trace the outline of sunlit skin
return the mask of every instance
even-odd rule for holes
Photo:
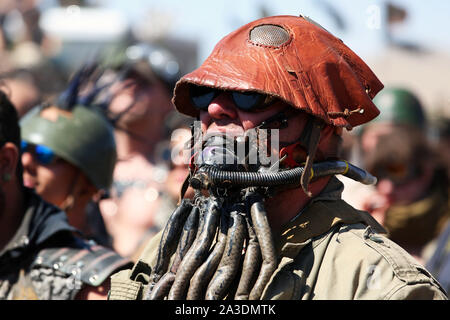
[[[434,171],[432,166],[424,166],[422,174],[418,177],[412,179],[401,185],[397,185],[388,178],[380,179],[377,185],[377,190],[381,195],[385,196],[389,203],[390,204],[408,204],[413,202],[419,199],[426,191],[431,182],[433,175]]]
[[[118,162],[115,167],[114,178],[117,181],[134,181],[143,184],[126,188],[122,193],[121,197],[117,197],[117,193],[114,189],[110,198],[102,200],[99,203],[103,218],[110,234],[113,235],[113,244],[115,251],[124,256],[128,256],[133,253],[145,233],[154,224],[154,214],[157,210],[161,202],[161,198],[157,196],[157,191],[162,189],[161,184],[153,180],[154,167],[141,155],[135,155],[126,160]]]
[[[382,123],[376,124],[369,125],[365,128],[361,137],[361,147],[364,152],[371,152],[375,148],[380,136],[387,135],[391,132],[395,126],[390,123]]]
[[[235,135],[241,134],[250,129],[255,127],[268,118],[274,115],[280,111],[286,109],[287,105],[282,102],[278,102],[263,110],[255,112],[246,112],[241,110],[236,107],[229,93],[224,92],[216,97],[209,105],[207,111],[200,111],[200,119],[202,128],[202,132],[207,134],[215,132],[228,133]],[[273,230],[279,232],[283,225],[299,213],[300,210],[309,202],[310,198],[305,194],[301,188],[287,190],[280,193],[275,197],[266,200],[265,208],[266,206],[269,222]],[[280,130],[280,141],[293,141],[300,136],[308,118],[302,113],[298,113],[289,119],[289,123],[288,127]],[[330,178],[322,178],[310,184],[309,189],[312,193],[314,198],[325,186],[328,182]],[[326,150],[330,135],[326,135],[321,141],[319,145],[319,149]]]
[[[45,165],[40,163],[32,153],[25,151],[22,155],[24,185],[34,189],[44,200],[61,208],[67,213],[69,224],[86,233],[90,233],[85,214],[85,209],[89,201],[91,201],[97,190],[82,172],[77,168],[65,160],[58,158],[50,164]]]
[[[32,81],[28,80],[28,76],[25,79],[17,78],[4,79],[3,83],[0,83],[0,86],[4,85],[3,90],[10,93],[10,99],[13,104],[16,108],[18,112],[19,118],[23,116],[27,112],[36,104],[40,97],[39,91]]]
[[[22,163],[24,168],[23,177],[24,185],[27,187],[32,188],[46,201],[61,207],[71,190],[71,183],[76,177],[78,170],[71,164],[61,159],[58,159],[49,165],[40,164],[32,153],[28,152],[24,152],[22,155]]]

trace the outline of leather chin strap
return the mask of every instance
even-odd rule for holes
[[[315,120],[310,120],[307,122],[312,122],[312,127],[310,136],[308,140],[307,151],[307,157],[305,167],[301,177],[301,185],[304,192],[310,197],[312,197],[312,193],[308,189],[308,185],[312,177],[312,172],[311,170],[319,143],[320,139],[321,132],[324,126],[323,122]]]

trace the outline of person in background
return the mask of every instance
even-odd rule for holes
[[[222,38],[201,66],[181,78],[176,84],[173,101],[179,113],[199,118],[194,127],[193,152],[189,182],[195,193],[194,200],[183,198],[162,231],[153,237],[132,269],[124,270],[112,275],[109,299],[150,300],[204,300],[286,300],[429,299],[446,300],[446,294],[435,279],[402,248],[384,236],[385,230],[369,213],[355,209],[340,198],[343,186],[334,176],[338,174],[348,175],[363,183],[375,183],[373,177],[363,170],[338,159],[342,131],[369,122],[380,113],[371,100],[384,88],[371,69],[345,44],[308,17],[284,15],[266,17],[247,23]],[[273,160],[251,158],[255,153],[264,154],[277,143],[280,147]],[[250,140],[250,135],[260,138],[258,146]],[[263,136],[272,134],[271,144]]]
[[[443,162],[447,164],[447,177],[450,177],[450,116],[441,115],[439,120],[435,121],[433,127],[436,131],[436,141],[435,145],[442,157]]]
[[[45,201],[31,189],[23,185],[21,158],[21,138],[17,112],[4,92],[0,91],[0,258],[0,299],[28,300],[35,299],[44,300],[105,299],[109,288],[109,275],[113,272],[129,266],[129,262],[108,249],[98,245],[94,245],[81,237],[78,231],[68,223],[66,213],[59,208]]]
[[[111,198],[100,201],[100,210],[106,224],[107,228],[113,239],[113,248],[125,256],[131,256],[137,248],[143,236],[155,223],[155,215],[161,203],[161,197],[168,171],[165,163],[160,163],[155,156],[155,151],[159,143],[164,140],[164,128],[165,118],[172,108],[171,99],[173,86],[179,75],[179,66],[173,55],[167,50],[162,47],[141,43],[126,47],[121,58],[117,58],[118,62],[109,62],[112,77],[118,78],[110,88],[111,99],[107,107],[107,115],[114,123],[117,146],[118,160],[114,171]]]
[[[23,116],[33,107],[38,104],[41,99],[41,94],[40,90],[36,84],[34,79],[31,73],[26,70],[17,70],[10,73],[6,76],[0,80],[0,87],[3,91],[7,92],[9,96],[11,101],[18,111],[19,119]]]
[[[360,210],[364,210],[365,203],[368,196],[373,194],[375,189],[375,185],[364,185],[352,179],[342,175],[338,176],[338,178],[344,185],[344,189],[342,193],[342,199],[355,208]],[[344,131],[342,137],[343,140],[341,157],[344,159],[363,167],[361,160],[360,143],[357,129],[350,131]]]
[[[437,279],[440,282],[447,292],[450,292],[450,221],[447,221],[447,223],[440,235],[430,246],[432,249],[429,255],[431,256],[426,263],[427,268]],[[436,146],[439,150],[444,162],[447,168],[447,178],[450,178],[450,118],[442,116],[435,125],[437,132],[437,142]],[[450,201],[447,197],[448,203],[448,207],[450,207]]]
[[[88,75],[88,68],[83,67],[77,73],[55,104],[50,103],[39,105],[34,108],[21,119],[23,178],[25,186],[34,189],[45,200],[59,207],[67,213],[70,224],[82,232],[86,237],[106,246],[110,246],[110,240],[105,228],[99,228],[91,223],[86,212],[88,204],[93,200],[98,201],[109,190],[117,157],[113,128],[98,108],[94,107],[89,101],[83,100],[80,90],[84,86],[83,77]]]
[[[161,159],[158,163],[167,163],[169,168],[164,186],[161,192],[161,201],[157,210],[154,214],[153,224],[147,231],[142,238],[137,249],[133,254],[131,258],[132,261],[137,261],[148,241],[156,234],[163,229],[172,213],[180,202],[181,190],[189,174],[189,163],[191,155],[189,146],[191,139],[191,126],[192,118],[184,116],[175,112],[171,112],[166,120],[165,127],[167,132],[166,136],[171,137],[157,145],[156,152],[157,158]],[[194,193],[192,188],[189,187],[185,192],[184,197],[189,198],[193,198]]]
[[[365,168],[378,178],[376,190],[365,199],[364,209],[370,212],[387,230],[391,239],[400,245],[421,262],[425,264],[434,250],[434,241],[443,230],[450,217],[450,210],[448,198],[449,190],[447,171],[447,166],[440,155],[438,150],[435,150],[428,134],[428,125],[425,112],[418,98],[409,90],[399,87],[385,88],[373,101],[381,111],[380,116],[374,121],[364,126],[360,138],[361,148]]]

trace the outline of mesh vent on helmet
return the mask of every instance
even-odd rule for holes
[[[256,44],[261,45],[267,46],[278,47],[286,43],[289,39],[289,33],[285,29],[280,26],[267,24],[268,25],[260,25],[253,28],[250,32],[249,37],[250,41]]]

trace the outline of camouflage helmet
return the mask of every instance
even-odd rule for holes
[[[28,114],[24,116],[20,122],[22,139],[27,142],[34,144],[39,144],[44,145],[52,149],[56,155],[80,169],[97,189],[105,189],[109,188],[112,182],[113,172],[117,157],[115,140],[112,126],[104,117],[92,107],[86,107],[81,105],[77,105],[69,110],[64,110],[54,106],[48,108],[55,108],[57,116],[53,118],[43,116],[43,112],[47,108],[40,106],[33,108]]]
[[[422,105],[417,97],[410,91],[406,89],[398,87],[388,87],[381,91],[373,100],[374,103],[380,111],[380,115],[371,122],[376,123],[386,122],[394,124],[404,124],[421,129],[424,129],[426,125],[426,116]]]

